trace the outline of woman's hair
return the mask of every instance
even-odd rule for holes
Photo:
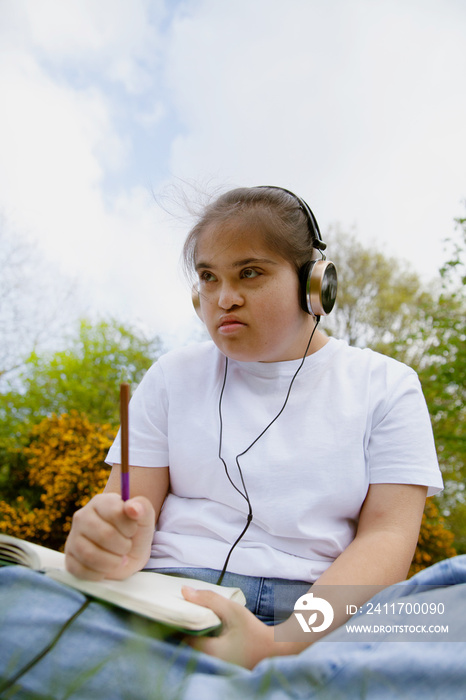
[[[280,188],[266,187],[246,187],[231,190],[221,195],[211,203],[207,205],[188,235],[183,248],[183,260],[185,269],[190,277],[194,276],[197,244],[200,236],[206,228],[212,225],[231,224],[235,219],[243,230],[246,226],[253,230],[260,230],[268,247],[295,266],[297,272],[313,255],[313,241],[309,228],[307,218],[296,198]]]

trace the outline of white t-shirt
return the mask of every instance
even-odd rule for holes
[[[427,485],[431,496],[443,487],[436,455],[429,416],[416,373],[405,365],[373,351],[350,347],[343,341],[331,338],[321,350],[307,357],[293,385],[287,405],[273,425],[239,461],[252,507],[253,521],[232,554],[227,570],[248,575],[314,581],[352,541],[363,501],[370,483],[393,483]],[[130,407],[130,464],[137,467],[170,467],[170,490],[159,518],[148,567],[190,566],[221,569],[231,546],[245,527],[248,510],[246,499],[231,486],[219,456],[219,399],[225,371],[225,358],[211,341],[167,353],[152,366],[135,392]],[[255,440],[282,407],[292,378],[301,360],[274,363],[240,362],[230,359],[222,403],[223,427],[222,456],[226,461],[231,479],[243,491],[235,458]],[[120,463],[119,436],[107,455],[108,463]]]

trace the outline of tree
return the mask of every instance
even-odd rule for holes
[[[346,233],[334,226],[326,235],[332,253],[331,257],[338,270],[339,287],[336,305],[329,318],[325,320],[325,330],[336,336],[347,340],[350,345],[363,346],[391,354],[404,345],[413,325],[419,317],[419,310],[432,302],[432,296],[424,288],[418,275],[403,260],[388,257],[378,250],[365,248],[354,234]],[[395,343],[398,349],[393,348]]]
[[[412,341],[424,343],[425,350],[416,367],[423,387],[432,421],[437,450],[445,481],[445,491],[437,498],[441,511],[455,532],[455,545],[460,552],[466,552],[466,394],[466,297],[464,285],[466,281],[466,218],[456,219],[457,226],[460,231],[460,241],[450,244],[452,248],[448,261],[441,267],[442,287],[436,307],[426,318],[426,322]]]
[[[2,340],[0,347],[0,384],[4,386],[6,377],[22,367],[28,355],[42,347],[54,336],[58,337],[69,324],[72,297],[76,308],[76,285],[63,278],[43,256],[34,244],[15,233],[8,231],[5,220],[0,215],[0,336]]]
[[[70,527],[73,513],[90,500],[92,496],[102,491],[111,468],[104,464],[105,457],[117,431],[109,425],[92,424],[84,415],[74,412],[59,416],[52,415],[33,427],[30,433],[28,443],[22,452],[26,461],[25,469],[12,475],[13,482],[12,487],[16,494],[14,498],[0,501],[0,531],[56,549],[62,548]]]
[[[439,561],[456,555],[456,551],[453,546],[454,534],[449,530],[445,528],[445,522],[443,517],[439,515],[438,508],[431,498],[427,500],[425,509],[423,514],[420,533],[414,557],[410,568],[409,575],[410,576],[427,567]]]
[[[336,307],[325,324],[330,332],[347,339],[352,345],[366,345],[410,364],[419,374],[432,422],[438,455],[445,482],[445,490],[436,499],[447,526],[455,532],[455,545],[459,552],[466,552],[466,436],[465,432],[466,392],[466,302],[464,288],[466,280],[466,219],[460,218],[455,221],[461,233],[460,241],[450,241],[450,252],[440,271],[439,277],[428,292],[417,277],[402,261],[386,258],[381,252],[365,249],[355,237],[335,229],[328,236],[332,251],[332,257],[339,270],[340,287]]]
[[[69,339],[67,348],[54,353],[31,354],[18,378],[20,389],[13,389],[5,393],[0,411],[0,437],[6,438],[16,435],[20,439],[24,431],[23,426],[28,426],[53,413],[59,415],[73,410],[86,414],[91,421],[108,423],[116,426],[119,421],[118,396],[119,384],[124,380],[135,386],[160,353],[161,343],[158,338],[147,338],[141,333],[116,321],[101,321],[94,324],[86,320],[81,320],[78,332]]]
[[[16,497],[18,488],[26,498],[30,495],[26,476],[28,472],[24,448],[29,438],[31,427],[52,414],[61,415],[75,411],[86,416],[94,424],[108,424],[115,428],[119,423],[119,384],[123,381],[128,381],[134,389],[147,369],[155,360],[160,350],[160,342],[157,337],[149,339],[130,327],[114,321],[103,321],[93,324],[83,319],[76,334],[70,337],[68,349],[53,353],[32,354],[12,389],[3,395],[0,405],[0,493],[4,499],[9,500]]]

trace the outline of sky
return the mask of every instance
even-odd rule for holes
[[[95,317],[115,316],[163,337],[169,346],[193,337],[200,329],[179,263],[183,241],[193,220],[182,200],[199,202],[200,195],[241,185],[273,184],[289,188],[305,199],[314,211],[323,235],[333,224],[355,232],[362,243],[407,260],[426,282],[435,276],[442,260],[442,240],[455,235],[454,217],[465,216],[466,179],[466,2],[460,0],[122,0],[0,0],[0,213],[4,226],[15,235],[34,242],[59,275],[77,281],[76,306]]]

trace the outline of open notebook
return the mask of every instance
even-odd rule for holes
[[[213,611],[185,600],[180,590],[184,584],[194,588],[211,590],[245,606],[246,601],[241,589],[221,586],[201,581],[145,571],[141,571],[122,581],[105,580],[97,582],[79,579],[65,570],[65,554],[20,539],[0,534],[0,566],[18,564],[42,572],[54,580],[78,590],[88,595],[191,634],[205,634],[218,628],[221,624],[220,619]]]

